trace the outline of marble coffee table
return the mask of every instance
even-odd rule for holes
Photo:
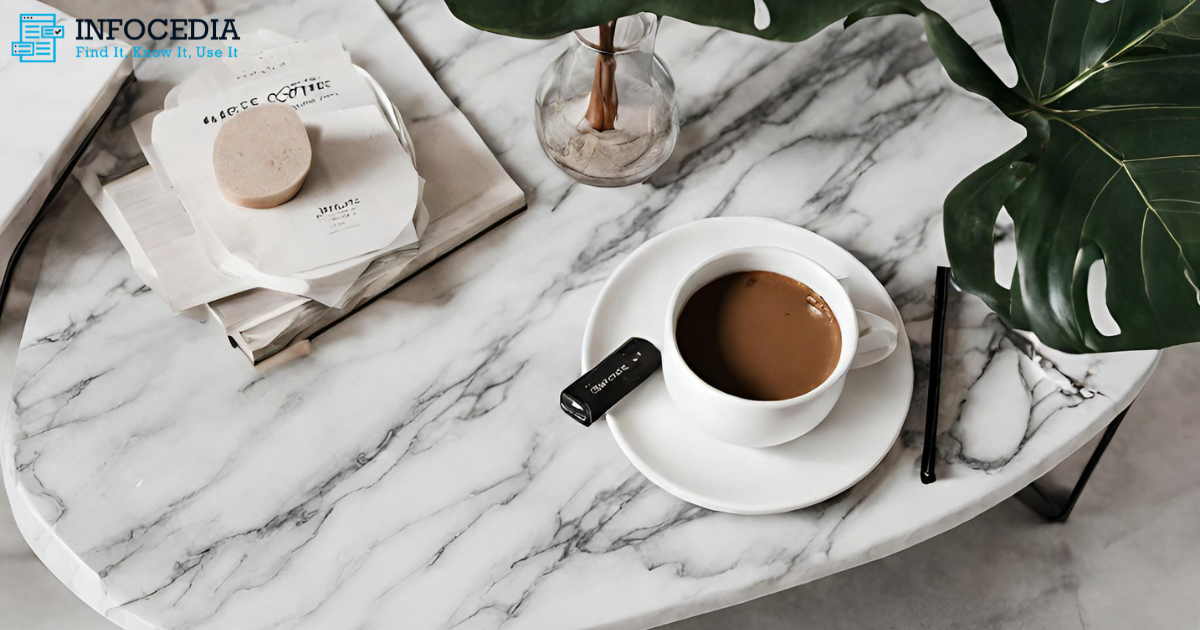
[[[945,260],[940,207],[946,192],[966,174],[1010,145],[1022,133],[992,108],[951,85],[923,42],[916,20],[892,18],[833,28],[797,46],[669,22],[657,48],[676,78],[685,124],[674,157],[649,183],[614,191],[576,186],[541,154],[531,125],[534,84],[565,42],[520,41],[478,33],[454,21],[440,1],[390,2],[385,9],[528,196],[529,210],[445,259],[315,340],[313,355],[260,375],[210,327],[173,315],[137,280],[118,242],[95,211],[67,213],[55,222],[21,345],[3,443],[3,471],[21,531],[49,568],[86,602],[128,630],[432,628],[646,628],[795,586],[899,551],[962,523],[1014,494],[1099,433],[1141,391],[1158,353],[1071,357],[1039,348],[1010,333],[973,297],[954,300],[946,358],[937,484],[922,486],[918,479],[934,269]],[[582,328],[604,279],[639,243],[671,227],[711,215],[775,217],[816,231],[854,252],[884,284],[901,310],[916,359],[917,383],[906,429],[881,465],[854,488],[817,506],[782,515],[745,517],[708,512],[680,501],[651,484],[628,463],[603,424],[583,429],[557,409],[557,393],[578,374]],[[365,14],[358,2],[302,2],[289,10],[306,31],[332,32]],[[949,14],[999,67],[1006,64],[992,17],[976,1]]]

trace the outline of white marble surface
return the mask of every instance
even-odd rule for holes
[[[1194,410],[1200,397],[1200,344],[1168,349],[1102,459],[1068,524],[1049,524],[1012,498],[965,524],[924,543],[878,561],[797,588],[668,626],[669,630],[859,630],[881,628],[908,630],[1018,629],[1023,630],[1181,630],[1195,627],[1200,611],[1200,545],[1194,533],[1200,518],[1200,457],[1200,428]],[[1048,475],[1050,484],[1069,489],[1092,451],[1087,445]]]
[[[114,630],[115,626],[93,611],[49,572],[31,549],[17,528],[11,511],[0,507],[0,621],[0,627],[24,630]],[[34,234],[16,271],[13,286],[0,314],[0,389],[9,390],[25,318],[50,230],[37,230]],[[58,213],[69,204],[77,211],[92,211],[92,204],[73,180],[69,180],[49,211]],[[0,483],[0,503],[8,506],[7,493]],[[8,237],[13,230],[11,225],[2,235]]]
[[[95,214],[64,215],[47,255],[15,370],[12,412],[3,437],[5,475],[18,524],[41,559],[83,599],[125,628],[535,628],[648,627],[800,584],[896,552],[972,518],[1044,473],[1099,431],[1143,386],[1156,354],[1034,357],[972,298],[957,306],[943,391],[940,482],[921,487],[917,477],[933,266],[945,259],[940,233],[940,199],[963,175],[1010,144],[1020,133],[985,104],[952,87],[920,40],[920,25],[903,17],[864,22],[844,34],[838,26],[801,45],[776,44],[669,22],[659,38],[660,53],[675,74],[686,124],[673,160],[647,185],[612,192],[575,186],[541,156],[530,122],[532,86],[563,42],[525,42],[478,34],[454,22],[440,2],[405,2],[393,11],[402,31],[529,196],[531,209],[398,289],[316,341],[315,355],[264,376],[252,373],[212,330],[168,314],[137,282],[116,242]],[[599,285],[618,261],[649,236],[696,218],[717,214],[773,216],[816,230],[859,255],[884,283],[902,311],[918,360],[918,385],[908,427],[881,467],[851,491],[813,508],[773,517],[733,517],[692,508],[651,485],[625,461],[604,428],[581,429],[560,414],[553,399],[578,366],[578,338]],[[303,20],[352,19],[347,5],[303,5]],[[973,14],[953,16],[960,25],[987,19]]]
[[[4,173],[0,193],[0,232],[24,214],[36,212],[71,155],[111,101],[121,83],[130,71],[129,61],[116,58],[75,58],[75,47],[97,48],[94,43],[75,41],[75,21],[67,15],[35,0],[0,0],[0,43],[6,51],[0,58],[0,173]],[[54,61],[42,62],[24,61],[10,54],[12,42],[20,41],[21,26],[17,18],[22,14],[52,14],[64,33],[62,39],[55,41],[56,56]],[[24,230],[27,220],[17,228]],[[10,247],[3,249],[7,258]]]
[[[357,66],[366,70],[405,120],[405,127],[420,150],[415,152],[417,165],[424,180],[423,201],[430,218],[417,255],[397,254],[374,261],[342,296],[340,308],[330,308],[312,300],[296,300],[296,296],[265,289],[247,291],[212,302],[208,309],[226,327],[226,333],[256,364],[334,324],[391,287],[527,205],[522,191],[506,172],[462,113],[455,107],[381,8],[368,0],[354,0],[344,10],[355,19],[341,21],[335,33]],[[111,213],[118,213],[114,199],[123,177],[147,165],[129,123],[162,108],[167,91],[212,61],[196,55],[181,58],[179,50],[193,50],[194,42],[158,42],[166,57],[139,60],[137,68],[138,85],[117,102],[117,112],[98,134],[90,152],[73,172],[96,203]],[[233,18],[248,42],[260,28],[301,39],[315,39],[331,34],[326,22],[304,18],[312,11],[296,10],[288,3],[268,3],[251,10],[238,10]],[[312,3],[314,11],[322,9],[324,3]],[[240,43],[243,58],[249,50]],[[159,231],[172,232],[159,224]]]

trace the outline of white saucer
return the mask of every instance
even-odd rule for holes
[[[857,308],[891,318],[899,327],[898,349],[881,363],[849,373],[842,396],[830,415],[813,431],[789,443],[762,449],[735,446],[714,440],[688,424],[669,398],[660,371],[607,413],[607,422],[616,440],[630,461],[651,481],[681,499],[712,510],[741,514],[766,514],[784,512],[815,504],[846,490],[867,475],[885,457],[901,430],[912,397],[913,375],[911,351],[899,314],[883,286],[861,262],[837,245],[805,229],[771,219],[755,218],[713,218],[686,224],[651,239],[630,255],[606,282],[589,318],[583,340],[583,367],[585,372],[631,336],[643,337],[661,348],[668,298],[681,277],[706,258],[725,249],[761,245],[777,246],[797,251],[817,261],[841,278]]]

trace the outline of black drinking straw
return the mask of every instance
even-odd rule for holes
[[[950,268],[943,266],[938,266],[936,274],[930,357],[927,407],[925,431],[920,476],[922,483],[927,484],[935,482],[936,445],[943,349],[945,332]]]

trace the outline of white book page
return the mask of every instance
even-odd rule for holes
[[[282,45],[276,45],[256,53],[247,53],[244,45],[242,49],[246,57],[226,58],[190,76],[170,91],[164,104],[165,109],[188,104],[223,90],[238,82],[256,79],[283,71],[305,66],[329,59],[339,57],[345,53],[339,37],[334,34],[313,40],[301,42],[290,41]],[[264,30],[254,35],[261,41],[267,38],[275,39],[284,37]]]
[[[374,95],[344,56],[235,86],[220,95],[162,112],[153,120],[153,146],[169,178],[196,223],[206,225],[227,252],[262,273],[286,277],[374,252],[390,245],[413,221],[419,183],[414,167],[375,102]],[[224,201],[217,188],[211,162],[212,143],[226,119],[225,111],[251,107],[274,100],[294,101],[313,143],[313,166],[305,185],[294,199],[276,208],[263,210],[242,208]]]
[[[178,312],[247,290],[255,286],[252,282],[232,277],[217,270],[208,260],[187,214],[172,191],[163,189],[149,166],[136,171],[103,187],[128,229],[127,236],[136,246],[122,239],[141,278],[148,280],[142,264],[148,264],[157,282],[148,283],[165,299],[172,310]],[[116,229],[113,218],[106,216]]]

